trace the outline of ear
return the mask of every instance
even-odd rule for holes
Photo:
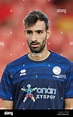
[[[50,27],[47,31],[47,40],[49,38],[52,32],[52,31]]]
[[[24,29],[24,34],[26,31],[24,27]]]

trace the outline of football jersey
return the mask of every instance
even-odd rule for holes
[[[2,75],[0,87],[0,98],[7,100],[13,101],[13,109],[20,109],[24,110],[29,109],[64,109],[64,99],[73,97],[73,69],[71,65],[71,61],[64,57],[54,52],[51,52],[49,58],[48,56],[45,60],[39,61],[35,61],[31,60],[28,56],[28,54],[26,54],[15,60],[7,64]]]

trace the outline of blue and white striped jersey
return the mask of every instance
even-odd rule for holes
[[[72,98],[73,96],[73,69],[71,63],[71,61],[64,57],[57,54],[58,53],[52,52],[51,52],[50,56],[46,59],[42,61],[34,61],[29,59],[28,54],[25,55],[7,64],[2,75],[0,87],[0,98],[4,99],[5,100],[10,100],[14,102],[13,104],[13,108],[16,109],[20,109],[24,110],[29,109],[63,109],[64,107],[64,99],[67,98]]]

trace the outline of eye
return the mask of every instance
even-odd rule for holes
[[[26,30],[27,34],[32,34],[32,31],[28,30],[27,31]]]
[[[35,31],[39,34],[44,33],[42,32],[44,31],[40,30]]]

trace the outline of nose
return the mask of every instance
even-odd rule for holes
[[[31,40],[34,41],[36,40],[36,34],[33,34]]]

